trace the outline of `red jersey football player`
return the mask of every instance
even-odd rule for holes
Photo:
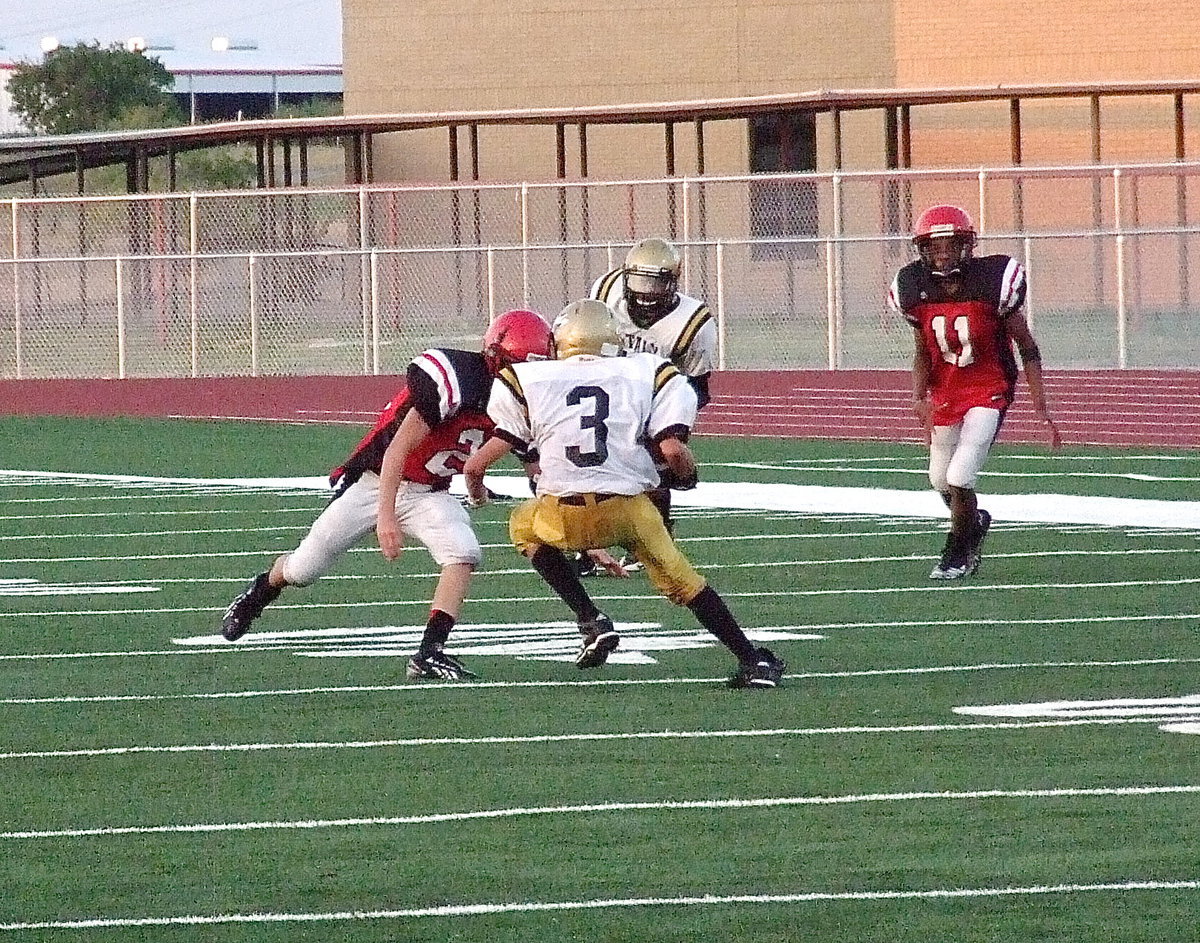
[[[1023,313],[1027,287],[1024,266],[1007,255],[973,256],[977,233],[969,214],[957,206],[939,205],[927,209],[915,223],[913,239],[919,258],[899,270],[890,287],[888,302],[914,329],[915,347],[912,374],[913,409],[928,431],[930,448],[929,479],[950,508],[950,530],[940,562],[929,575],[934,579],[951,580],[974,574],[980,565],[982,545],[992,517],[977,506],[976,481],[1013,399],[1018,372],[1013,346],[1021,358],[1034,410],[1046,425],[1052,448],[1058,448],[1062,440],[1048,410],[1039,349]]]
[[[535,312],[519,310],[505,313],[491,324],[483,339],[482,353],[440,348],[426,350],[407,366],[406,387],[383,410],[374,426],[330,477],[334,495],[295,550],[277,558],[270,570],[259,574],[225,611],[221,632],[228,641],[237,641],[286,586],[308,586],[329,571],[339,557],[374,529],[385,557],[396,559],[406,536],[424,543],[441,569],[422,643],[408,664],[407,677],[455,679],[473,676],[458,660],[444,652],[445,643],[459,615],[473,572],[482,560],[482,550],[461,501],[448,493],[452,478],[494,429],[486,411],[493,377],[509,363],[553,357],[553,342],[549,325]],[[385,463],[401,470],[392,494],[382,494],[379,479]],[[381,500],[389,506],[380,514]]]

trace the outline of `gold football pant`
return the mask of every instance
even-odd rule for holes
[[[538,544],[546,544],[564,551],[579,551],[619,546],[635,553],[654,586],[675,604],[688,605],[707,583],[673,542],[658,511],[646,495],[588,495],[566,496],[543,495],[522,503],[511,513],[510,534],[518,550],[528,556]]]

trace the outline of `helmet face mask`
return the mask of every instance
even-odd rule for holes
[[[970,216],[961,208],[949,205],[936,205],[921,214],[914,227],[913,242],[917,249],[920,259],[933,275],[943,277],[959,274],[963,264],[971,258],[976,241],[976,232]]]
[[[601,301],[589,299],[571,303],[564,308],[553,322],[553,341],[557,356],[560,360],[579,355],[618,356],[623,352],[623,344],[611,310]]]
[[[542,316],[530,310],[513,310],[505,313],[492,322],[483,338],[482,349],[489,371],[495,376],[505,366],[524,361],[554,359],[554,343],[550,327]]]
[[[678,251],[672,244],[661,238],[649,238],[636,243],[628,252],[623,268],[623,295],[631,321],[639,328],[648,328],[671,311],[677,304],[677,290],[682,260]]]

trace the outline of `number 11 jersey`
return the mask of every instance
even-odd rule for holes
[[[887,303],[920,333],[931,362],[930,390],[935,424],[951,424],[960,420],[967,410],[978,405],[1003,411],[1011,404],[1018,372],[1012,345],[1003,320],[1022,309],[1026,295],[1025,269],[1008,255],[991,255],[964,260],[956,276],[934,276],[925,264],[916,260],[898,271],[890,287]],[[954,292],[947,286],[958,285]]]

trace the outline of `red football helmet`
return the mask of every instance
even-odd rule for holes
[[[962,263],[971,257],[976,241],[976,233],[972,219],[966,211],[954,205],[934,205],[921,214],[914,227],[913,241],[921,259],[933,274],[945,276],[957,273]],[[949,237],[947,248],[939,248],[935,251],[934,240]]]
[[[540,314],[527,310],[510,310],[492,321],[483,338],[482,349],[489,371],[494,375],[509,364],[531,360],[554,359],[554,344],[551,328]]]

